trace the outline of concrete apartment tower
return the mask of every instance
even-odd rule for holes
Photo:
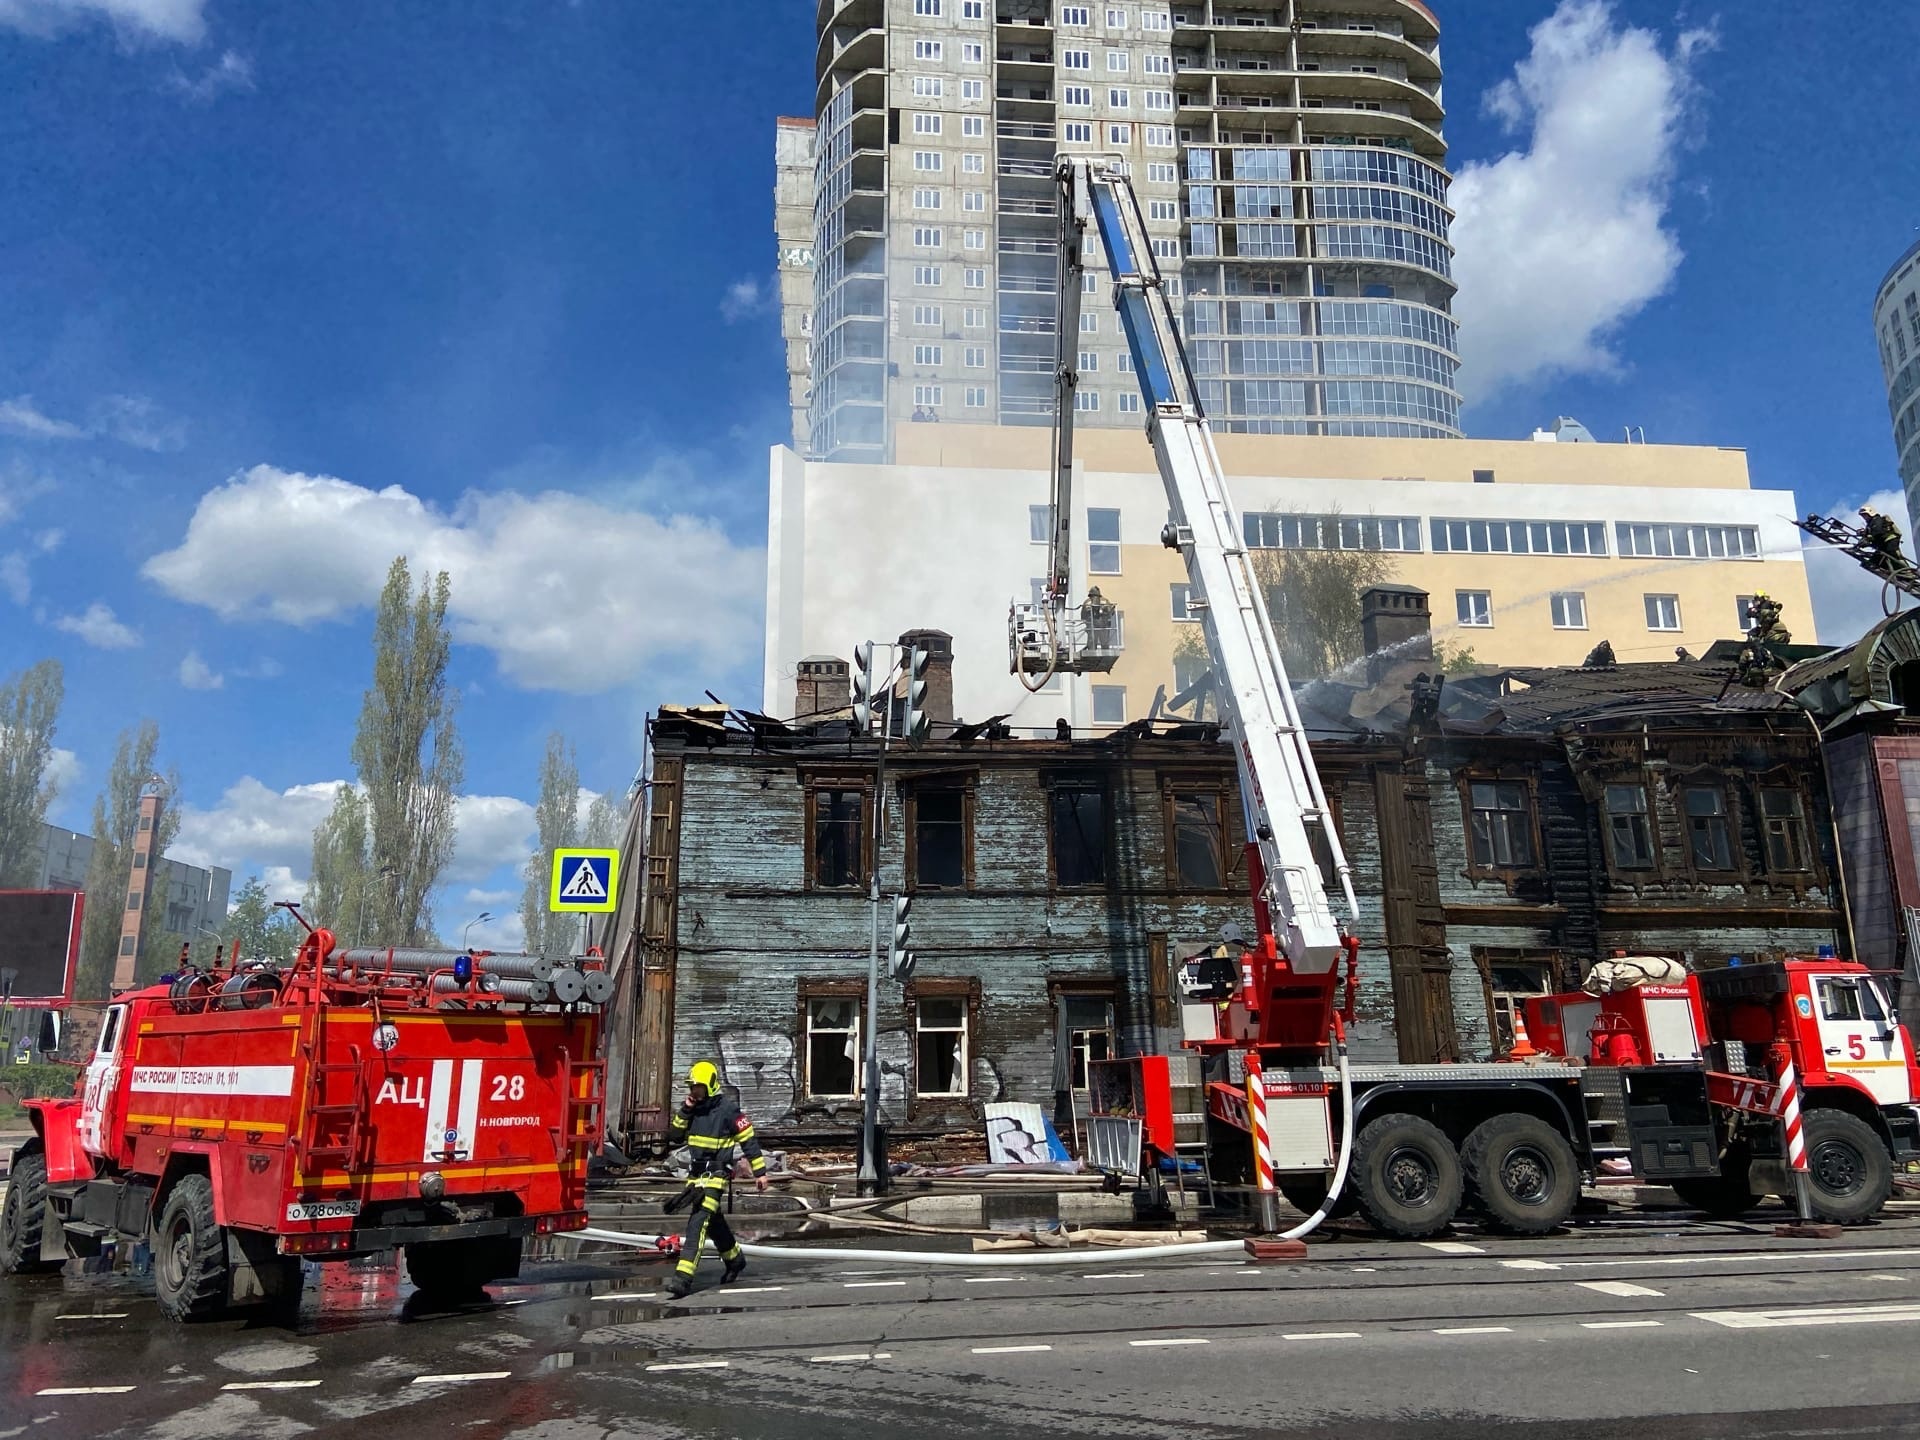
[[[1874,325],[1880,344],[1891,419],[1910,523],[1909,535],[1920,535],[1920,242],[1913,244],[1891,268],[1878,291],[1874,309]]]
[[[819,0],[810,318],[783,282],[783,329],[811,333],[811,393],[802,453],[824,460],[891,460],[893,428],[902,422],[1047,425],[1051,418],[1057,235],[1052,160],[1060,150],[1119,156],[1129,164],[1163,275],[1183,313],[1204,404],[1220,432],[1451,438],[1460,434],[1437,19],[1415,0]],[[1116,316],[1103,302],[1083,312],[1079,424],[1136,428],[1143,422]],[[786,255],[799,150],[785,119],[779,125],[781,244]]]

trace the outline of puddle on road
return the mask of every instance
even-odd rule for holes
[[[610,1345],[606,1346],[583,1346],[547,1355],[536,1365],[535,1372],[541,1374],[559,1371],[624,1366],[650,1362],[658,1358],[659,1352],[655,1347],[643,1345]]]

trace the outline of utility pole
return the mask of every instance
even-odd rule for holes
[[[857,1191],[865,1197],[885,1192],[887,1177],[876,1161],[876,1139],[880,1084],[877,1042],[880,915],[881,911],[880,872],[885,826],[886,799],[884,784],[887,745],[891,726],[891,683],[887,684],[881,710],[870,836],[868,895],[870,913],[869,970],[864,1023],[863,1100],[862,1136],[857,1174]],[[875,643],[868,640],[856,647],[852,676],[855,725],[860,734],[870,734],[876,702]],[[883,674],[890,681],[892,673],[891,647],[887,647],[887,659]]]

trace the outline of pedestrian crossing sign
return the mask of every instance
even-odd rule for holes
[[[549,910],[558,913],[612,912],[616,909],[619,856],[618,849],[555,849],[553,853]]]

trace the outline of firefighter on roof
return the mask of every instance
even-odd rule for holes
[[[718,1067],[706,1060],[696,1062],[688,1072],[689,1093],[671,1123],[671,1138],[686,1142],[691,1152],[689,1190],[695,1198],[676,1271],[665,1287],[668,1294],[678,1299],[691,1292],[693,1277],[709,1232],[724,1262],[723,1284],[736,1280],[748,1263],[719,1207],[733,1169],[736,1147],[747,1155],[759,1191],[768,1189],[765,1161],[751,1122],[735,1101],[721,1091]]]

